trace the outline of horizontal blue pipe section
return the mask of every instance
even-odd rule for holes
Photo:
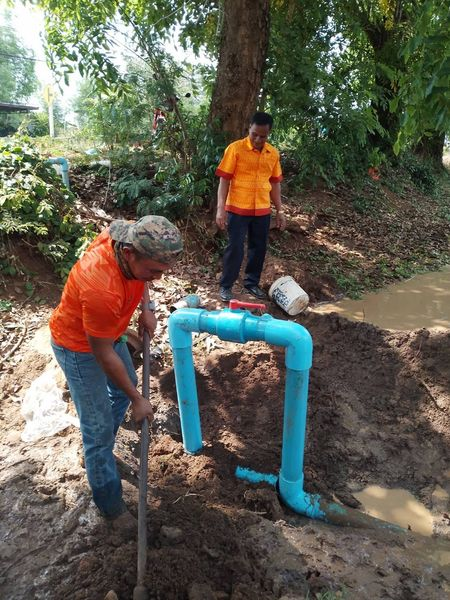
[[[256,471],[238,466],[236,469],[235,474],[237,478],[245,480],[253,484],[258,484],[264,482],[276,487],[277,482],[278,478],[276,475],[256,472]]]

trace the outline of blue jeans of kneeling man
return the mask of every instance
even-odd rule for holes
[[[105,374],[92,353],[76,352],[57,345],[52,341],[52,347],[57,361],[64,373],[80,420],[80,427],[84,450],[86,472],[96,506],[104,517],[112,519],[120,515],[127,509],[122,497],[122,487],[113,452],[116,434],[130,403],[129,398]],[[137,385],[137,377],[126,342],[118,342],[114,344],[114,349],[125,365],[129,376],[134,385]]]

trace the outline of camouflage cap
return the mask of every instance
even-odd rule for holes
[[[156,261],[164,264],[168,264],[174,261],[183,250],[183,245],[180,230],[164,217],[155,215],[150,215],[143,217],[137,221],[116,220],[111,223],[109,231],[112,239],[116,241],[130,244],[141,254]]]

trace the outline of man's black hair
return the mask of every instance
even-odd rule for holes
[[[263,112],[256,112],[253,116],[251,120],[250,125],[256,124],[255,125],[263,126],[268,125],[270,129],[272,128],[273,124],[273,118],[270,114]]]

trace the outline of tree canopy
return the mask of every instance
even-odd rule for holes
[[[34,56],[32,51],[28,50],[17,35],[12,24],[9,12],[5,11],[3,15],[5,24],[0,26],[0,101],[5,102],[20,102],[28,99],[37,88],[38,83],[35,73],[35,64],[33,61]]]
[[[127,32],[127,42],[150,68],[160,97],[177,98],[177,81],[168,68],[164,46],[176,31],[183,48],[206,53],[217,65],[214,82],[210,82],[210,124],[220,128],[231,137],[242,135],[252,111],[257,108],[274,113],[279,136],[296,149],[310,149],[299,158],[323,156],[322,174],[331,169],[342,173],[350,157],[366,156],[361,162],[374,164],[385,155],[436,136],[443,137],[450,127],[449,95],[450,87],[448,4],[445,0],[322,0],[312,4],[299,0],[227,0],[208,2],[200,0],[159,0],[149,3],[142,0],[96,2],[92,0],[38,0],[45,12],[49,58],[66,78],[75,68],[94,81],[97,88],[119,94],[126,92],[130,82],[116,59],[120,46],[118,31]],[[182,114],[174,111],[183,129]]]

